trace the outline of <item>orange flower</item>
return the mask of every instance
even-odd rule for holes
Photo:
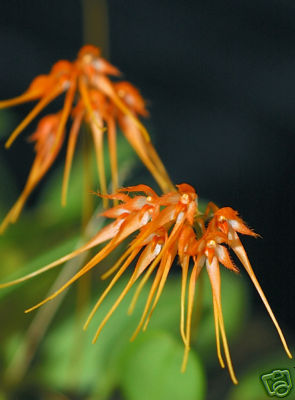
[[[84,120],[89,126],[93,137],[102,194],[107,194],[107,186],[104,169],[103,138],[106,127],[109,146],[113,191],[118,189],[118,175],[116,141],[116,124],[118,123],[124,134],[143,162],[152,174],[164,192],[174,189],[169,177],[156,151],[150,141],[148,133],[136,115],[147,116],[144,101],[138,91],[128,82],[113,83],[107,75],[120,76],[120,71],[102,58],[99,49],[90,45],[86,45],[79,51],[77,59],[73,62],[62,60],[55,64],[48,75],[41,75],[35,78],[25,93],[13,99],[0,102],[0,109],[30,101],[39,100],[37,104],[13,132],[5,144],[8,149],[17,137],[45,107],[61,94],[65,92],[65,98],[62,110],[59,114],[59,122],[54,128],[53,143],[47,144],[48,155],[52,153],[51,162],[46,170],[34,185],[29,184],[29,178],[24,190],[27,194],[21,198],[27,198],[53,162],[63,143],[67,121],[72,114],[73,120],[69,135],[62,191],[62,205],[66,204],[67,189],[71,166],[80,127]],[[9,222],[15,222],[16,218],[7,217],[0,227],[0,232],[4,230]],[[103,204],[107,205],[106,197]],[[11,210],[10,215],[16,213]],[[45,116],[44,121],[49,120]]]
[[[208,230],[218,230],[226,235],[228,245],[234,252],[244,267],[251,279],[265,306],[277,330],[288,357],[293,358],[289,350],[282,332],[259,283],[256,277],[245,250],[241,242],[237,233],[239,233],[256,237],[259,236],[250,229],[247,226],[242,219],[238,217],[238,212],[229,207],[222,208],[218,209],[218,207],[214,205],[215,212],[212,219],[209,224]]]
[[[192,234],[195,217],[198,213],[197,202],[197,196],[194,189],[190,185],[182,184],[177,186],[177,191],[158,196],[152,189],[145,185],[139,185],[125,188],[114,194],[105,196],[111,199],[122,201],[119,205],[105,211],[102,215],[108,218],[116,219],[105,227],[85,245],[66,256],[20,279],[0,285],[1,288],[13,285],[38,275],[59,265],[85,251],[106,241],[110,240],[90,261],[63,286],[49,297],[25,312],[28,312],[39,307],[56,296],[105,258],[125,239],[135,232],[139,230],[138,234],[118,261],[103,277],[104,278],[117,271],[111,282],[96,304],[87,321],[87,326],[101,302],[112,287],[137,256],[139,257],[129,282],[121,295],[97,331],[96,340],[101,329],[127,292],[143,273],[145,273],[135,293],[130,310],[134,307],[137,298],[143,286],[154,270],[158,268],[141,320],[134,336],[138,333],[143,324],[145,328],[160,297],[173,262],[178,252],[183,260],[183,268],[187,270],[189,263],[190,256],[186,253],[183,239],[187,234],[188,228]],[[141,192],[144,194],[131,197],[125,193]],[[183,311],[184,309],[184,296],[183,298]]]
[[[145,330],[161,295],[174,261],[177,255],[182,272],[180,330],[185,347],[182,370],[185,370],[190,346],[191,324],[196,283],[202,269],[206,266],[212,289],[217,352],[221,367],[225,365],[221,354],[220,335],[229,372],[233,382],[237,383],[229,351],[224,325],[221,302],[220,279],[220,264],[233,271],[238,272],[230,257],[227,246],[233,249],[247,270],[276,326],[288,356],[292,357],[285,340],[253,272],[243,247],[236,232],[257,236],[245,224],[231,208],[219,208],[210,202],[205,213],[201,214],[198,209],[198,197],[193,187],[187,184],[179,184],[177,190],[158,196],[149,186],[141,185],[123,188],[113,194],[103,196],[121,203],[103,212],[103,216],[114,219],[82,247],[52,263],[22,278],[0,285],[3,288],[27,280],[59,265],[85,251],[107,241],[103,248],[63,286],[44,300],[25,311],[30,312],[56,297],[64,290],[104,259],[124,240],[138,230],[137,235],[120,258],[102,277],[104,279],[115,273],[111,281],[94,306],[84,326],[85,330],[102,302],[115,284],[127,269],[132,268],[131,278],[99,326],[93,340],[95,342],[105,324],[133,285],[141,278],[130,305],[129,312],[133,310],[144,285],[155,271],[155,274],[141,319],[131,339],[133,340],[141,329]],[[188,276],[191,261],[193,261],[189,281]],[[213,217],[209,217],[210,210],[214,211]],[[135,260],[135,267],[130,266]]]
[[[224,351],[229,371],[233,382],[238,383],[233,369],[227,342],[222,314],[220,284],[219,262],[232,271],[239,272],[234,265],[226,248],[221,244],[223,243],[229,246],[235,253],[245,268],[257,290],[277,330],[285,351],[290,359],[292,356],[282,332],[257,279],[251,266],[245,250],[236,232],[257,237],[258,235],[248,228],[241,218],[238,217],[238,213],[229,207],[219,209],[214,203],[210,202],[208,205],[203,218],[207,220],[211,209],[214,212],[206,230],[201,239],[195,242],[191,247],[190,253],[194,258],[194,266],[191,274],[189,286],[186,337],[186,349],[183,364],[184,369],[187,359],[190,341],[190,332],[191,320],[196,281],[204,265],[206,266],[212,288],[215,329],[216,335],[217,353],[221,366],[224,367],[224,362],[221,355],[219,333],[221,333]]]

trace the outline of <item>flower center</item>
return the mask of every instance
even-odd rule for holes
[[[209,240],[207,243],[207,247],[210,248],[215,248],[216,246],[216,241],[214,240]]]
[[[190,198],[188,194],[186,193],[185,193],[181,195],[181,203],[186,204],[188,204],[190,202]]]

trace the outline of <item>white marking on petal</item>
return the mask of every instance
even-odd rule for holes
[[[181,222],[183,220],[184,216],[184,212],[180,212],[177,217],[176,222],[177,223]]]
[[[140,226],[144,226],[145,225],[149,222],[150,218],[150,216],[149,212],[145,212],[141,220]]]
[[[226,258],[225,249],[223,246],[219,245],[217,245],[215,251],[215,252],[217,256],[217,257],[222,264],[223,262]]]
[[[158,243],[157,243],[154,250],[154,255],[157,256],[160,252],[162,248],[162,245]]]
[[[126,213],[130,214],[130,210],[126,210],[122,208],[123,209],[118,209],[116,213],[117,216],[119,216],[125,213]]]
[[[228,222],[232,227],[234,230],[238,230],[239,226],[240,225],[238,221],[234,220],[228,220]]]

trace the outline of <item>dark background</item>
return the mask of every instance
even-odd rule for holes
[[[214,201],[221,206],[232,206],[264,239],[244,239],[254,268],[274,311],[283,326],[295,327],[294,304],[294,196],[295,68],[295,4],[293,0],[287,1],[261,0],[233,1],[109,0],[110,60],[124,73],[124,77],[140,88],[149,104],[153,136],[158,150],[175,183],[187,182],[195,186],[200,197]],[[0,29],[0,98],[7,99],[24,91],[34,76],[48,72],[53,63],[62,58],[72,60],[83,43],[83,28],[81,4],[76,0],[26,1],[16,0],[8,2],[1,0]],[[33,154],[22,136],[9,151],[4,151],[4,140],[1,141],[0,157],[8,162],[18,183],[20,191],[25,181]],[[30,105],[13,108],[18,119],[23,118],[30,109]],[[264,307],[253,289],[253,302],[260,312]],[[3,196],[8,182],[0,182]]]

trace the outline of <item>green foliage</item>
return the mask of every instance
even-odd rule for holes
[[[9,134],[12,130],[15,125],[16,120],[14,116],[14,112],[10,110],[6,109],[6,110],[1,109],[3,110],[0,110],[0,139],[3,138],[7,138]]]
[[[190,351],[188,368],[185,374],[181,374],[180,370],[184,347],[180,337],[179,328],[180,304],[180,281],[177,276],[168,280],[162,296],[145,333],[140,333],[133,343],[128,342],[138,323],[150,288],[150,283],[145,286],[131,317],[126,314],[133,294],[133,290],[129,293],[107,323],[95,345],[90,344],[97,327],[122,291],[127,282],[126,277],[121,279],[108,295],[97,312],[87,331],[82,332],[83,319],[80,314],[76,315],[74,310],[62,311],[54,327],[49,330],[48,335],[43,344],[39,360],[35,365],[35,374],[45,387],[67,392],[70,391],[87,392],[102,399],[107,399],[112,391],[117,387],[122,388],[128,400],[137,399],[141,389],[142,383],[138,376],[131,379],[134,370],[141,371],[147,382],[151,382],[156,369],[162,369],[167,372],[161,374],[161,387],[158,386],[159,379],[153,383],[154,391],[164,396],[172,392],[171,382],[182,389],[178,392],[174,387],[175,399],[182,398],[186,399],[195,398],[202,399],[204,395],[204,384],[202,364],[194,350]],[[230,338],[237,329],[236,324],[240,322],[236,317],[236,303],[242,305],[244,294],[242,290],[231,289],[233,285],[229,274],[224,274],[223,279],[225,291],[223,301],[229,303],[233,293],[236,299],[235,306],[229,308],[225,315],[225,323]],[[216,365],[215,342],[213,320],[210,330],[204,329],[202,319],[199,325],[197,342],[208,343],[206,358],[214,358]],[[205,286],[204,299],[211,297],[210,287]],[[103,291],[103,284],[95,285],[98,297]],[[201,349],[198,343],[195,348],[198,353]],[[174,377],[169,381],[168,376]],[[240,314],[244,314],[241,307]]]
[[[290,373],[291,381],[295,382],[294,361],[288,359],[284,353],[281,351],[277,353],[256,362],[252,364],[246,373],[241,378],[238,386],[232,388],[227,399],[228,400],[266,400],[270,398],[263,385],[261,378],[262,375],[270,373],[274,370],[283,370],[287,369]],[[292,390],[286,398],[293,398],[294,394],[294,386]],[[280,396],[274,396],[275,398]]]
[[[47,363],[42,375],[45,383],[58,389],[78,386],[81,392],[90,387],[101,398],[106,398],[107,394],[122,383],[122,372],[125,368],[124,364],[130,350],[137,344],[141,337],[146,337],[147,333],[140,333],[137,339],[132,343],[128,344],[134,330],[139,322],[150,287],[150,283],[146,285],[131,316],[127,315],[128,307],[134,290],[129,293],[105,326],[96,344],[92,346],[91,342],[97,327],[122,291],[127,282],[126,278],[122,278],[112,290],[100,307],[86,332],[81,332],[82,321],[75,325],[72,316],[57,326],[55,330],[50,331],[44,346]],[[178,342],[178,346],[183,350],[178,331],[180,309],[179,304],[179,298],[174,295],[180,291],[179,279],[171,279],[164,291],[159,307],[155,311],[147,331],[164,330],[171,339]],[[71,368],[73,358],[77,350],[74,340],[78,340],[80,351],[82,347],[80,363],[76,372]],[[102,284],[97,292],[102,293]],[[177,367],[180,372],[181,359]]]
[[[138,340],[136,344],[127,348],[122,370],[122,386],[123,392],[127,400],[147,400],[151,399],[156,400],[201,400],[205,398],[205,389],[203,367],[198,357],[194,351],[191,352],[185,373],[181,373],[180,368],[183,355],[183,346],[178,343],[171,335],[166,332],[159,332],[153,331],[146,334]]]
[[[39,268],[57,259],[65,254],[69,253],[76,245],[78,238],[74,237],[68,240],[67,240],[46,252],[41,254],[33,259],[24,264],[12,274],[10,274],[7,280],[13,280],[33,272]],[[22,282],[22,283],[5,288],[0,290],[0,300],[15,291],[19,290],[20,285],[24,285],[26,283]],[[61,267],[57,267],[58,269],[63,268]],[[1,275],[5,276],[3,273]],[[10,250],[10,248],[7,249]]]

